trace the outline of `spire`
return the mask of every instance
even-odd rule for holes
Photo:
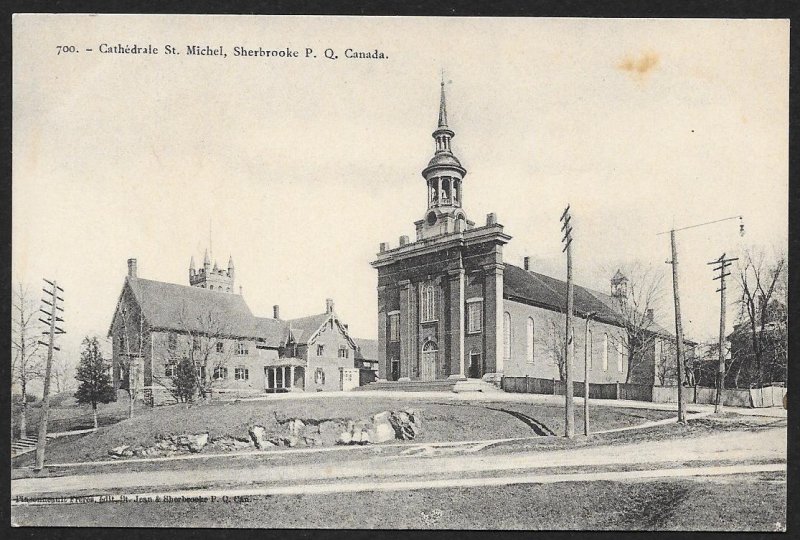
[[[211,264],[211,262],[209,254],[208,249],[205,250],[204,263],[204,267],[212,265]]]
[[[190,265],[189,269],[193,271],[196,267],[195,265],[195,261],[193,256],[191,256]]]
[[[447,128],[446,96],[445,91],[444,73],[442,72],[440,105],[438,124],[438,128]]]
[[[214,261],[213,270],[215,272],[217,272],[219,269],[218,265],[216,260]]]

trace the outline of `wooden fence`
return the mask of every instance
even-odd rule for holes
[[[623,383],[589,383],[589,399],[618,399],[644,401],[659,403],[677,403],[677,386],[657,386]],[[739,407],[761,407],[782,406],[786,388],[775,386],[753,389],[723,389],[723,405]],[[501,387],[505,392],[557,395],[564,395],[565,383],[559,380],[528,377],[503,377]],[[684,387],[687,403],[712,404],[716,401],[716,389],[704,387]],[[584,382],[574,382],[573,396],[584,397]]]

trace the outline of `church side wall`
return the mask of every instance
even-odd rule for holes
[[[511,316],[511,357],[506,360],[505,375],[516,377],[527,376],[536,378],[559,379],[559,370],[554,354],[554,343],[562,343],[565,327],[565,317],[563,313],[504,299],[504,311]],[[628,364],[624,347],[622,354],[622,370],[619,369],[620,359],[618,344],[624,343],[625,333],[622,328],[591,319],[589,326],[591,333],[591,348],[592,360],[589,372],[589,381],[595,383],[606,383],[625,382]],[[574,381],[584,381],[584,351],[585,319],[574,317]],[[534,342],[532,361],[529,354],[527,325],[529,317],[534,321]],[[603,343],[607,334],[607,369],[603,365]],[[503,337],[501,323],[499,331]]]

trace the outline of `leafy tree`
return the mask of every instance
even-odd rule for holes
[[[173,393],[178,401],[183,402],[188,402],[192,401],[197,390],[197,380],[193,363],[188,358],[184,358],[177,363],[174,374],[172,378]]]
[[[114,399],[113,386],[108,371],[108,366],[102,355],[97,337],[91,339],[87,336],[83,341],[80,361],[75,378],[80,382],[74,396],[80,404],[92,404],[94,425],[95,430],[98,426],[97,413],[97,403],[108,403]]]
[[[27,409],[29,401],[28,386],[31,381],[43,378],[44,373],[39,340],[41,336],[41,329],[36,316],[38,311],[34,299],[26,286],[21,282],[14,288],[13,303],[14,314],[12,318],[12,380],[14,385],[19,388],[20,396],[19,433],[20,438],[27,438]]]

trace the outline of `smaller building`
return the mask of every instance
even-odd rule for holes
[[[257,317],[252,313],[241,295],[233,293],[233,263],[230,259],[228,271],[214,270],[206,256],[203,272],[198,272],[190,265],[190,286],[162,282],[138,277],[136,259],[128,260],[128,271],[108,332],[112,342],[112,377],[115,389],[128,389],[132,383],[151,404],[174,399],[174,377],[179,364],[187,359],[195,368],[197,385],[205,395],[252,395],[267,392],[345,390],[359,385],[360,362],[357,358],[358,347],[335,311],[333,299],[326,300],[325,311],[319,314],[291,320],[281,320],[278,306],[274,307],[273,318]]]

